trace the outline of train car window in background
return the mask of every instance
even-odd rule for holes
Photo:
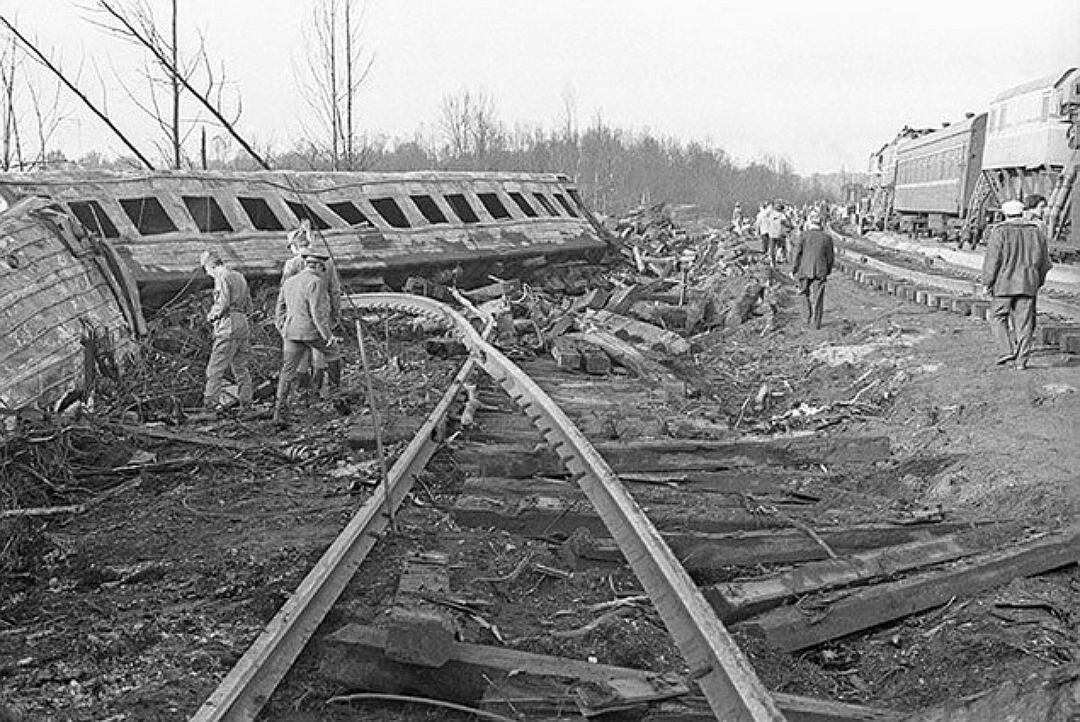
[[[347,223],[352,226],[372,225],[368,219],[358,207],[353,203],[349,201],[340,201],[342,202],[326,203],[327,207]]]
[[[284,227],[274,213],[265,199],[258,197],[238,197],[238,201],[256,230],[273,231],[283,231]]]
[[[97,233],[100,237],[109,238],[119,238],[119,232],[98,201],[89,200],[87,201],[74,201],[68,203],[69,208],[83,226]]]
[[[580,195],[577,189],[569,188],[571,189],[567,189],[567,193],[577,206],[580,211],[584,214],[586,210]]]
[[[153,235],[174,232],[177,228],[156,197],[145,197],[132,199],[120,199],[119,203],[141,235]]]
[[[547,213],[549,216],[559,216],[559,214],[549,199],[542,193],[537,192],[532,194]]]
[[[463,223],[470,224],[474,224],[479,222],[479,218],[466,197],[462,194],[448,194],[444,196],[454,212]]]
[[[398,228],[410,228],[409,221],[393,197],[385,197],[370,200],[373,207],[376,211],[391,227]]]
[[[449,220],[430,195],[410,195],[411,200],[427,221],[432,224],[448,224]]]
[[[200,232],[204,233],[223,232],[230,232],[234,230],[215,199],[209,196],[182,196],[183,201]]]
[[[308,220],[316,230],[326,230],[331,227],[328,223],[312,210],[308,205],[301,202],[285,200],[286,204],[297,218],[299,221]]]
[[[1042,101],[1040,119],[1044,121],[1048,120],[1050,113],[1050,93],[1048,92],[1043,94]]]
[[[554,196],[559,203],[567,212],[571,217],[578,217],[578,213],[574,209],[569,203],[565,197],[565,196],[559,193],[555,193]]]
[[[511,214],[499,198],[496,193],[479,193],[477,194],[485,208],[494,219],[502,219],[511,218]]]
[[[528,218],[537,217],[537,212],[528,202],[521,192],[509,192],[508,194],[515,203]]]

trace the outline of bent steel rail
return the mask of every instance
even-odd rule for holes
[[[494,379],[531,420],[563,462],[596,509],[656,607],[718,719],[725,720],[784,720],[784,716],[704,597],[651,522],[623,486],[608,464],[565,414],[530,377],[484,339],[462,316],[443,304],[422,297],[388,293],[384,294],[357,294],[350,297],[357,306],[409,311],[443,319],[469,349],[478,365]]]
[[[476,365],[470,358],[460,369],[446,392],[389,473],[385,485],[365,503],[238,662],[191,719],[195,722],[215,722],[221,720],[253,720],[287,672],[388,525],[387,494],[392,508],[397,509],[411,488],[414,478],[426,465],[438,447],[436,432],[454,400]]]
[[[464,317],[442,303],[403,293],[352,294],[348,299],[352,307],[410,312],[441,321],[470,349],[470,358],[431,417],[391,471],[391,503],[400,504],[414,476],[435,450],[430,436],[437,416],[445,411],[473,365],[479,366],[495,380],[535,424],[597,510],[653,602],[718,719],[728,721],[781,722],[785,717],[717,616],[665,542],[602,457],[561,410],[533,380],[483,338]],[[253,719],[287,671],[387,524],[381,494],[365,505],[193,719],[197,722]]]

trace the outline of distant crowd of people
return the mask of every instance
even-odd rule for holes
[[[1051,268],[1047,235],[1047,203],[1045,197],[1032,195],[1024,202],[1013,200],[1001,204],[1004,221],[990,226],[984,236],[986,250],[983,259],[981,278],[985,293],[991,300],[990,318],[999,354],[996,360],[997,365],[1013,364],[1020,371],[1028,367],[1036,324],[1036,299]],[[844,209],[822,202],[797,208],[778,200],[762,204],[753,220],[745,214],[740,203],[736,204],[731,221],[731,230],[741,236],[756,236],[760,241],[763,255],[770,267],[790,261],[792,277],[797,280],[806,304],[806,320],[813,328],[821,328],[825,285],[834,263],[835,250],[831,236],[821,226],[831,217],[841,217]]]
[[[825,283],[834,266],[835,250],[832,238],[822,227],[836,212],[836,208],[824,201],[799,207],[785,203],[782,198],[762,204],[754,218],[748,217],[743,211],[741,202],[737,202],[731,218],[731,230],[741,236],[754,236],[760,240],[762,251],[768,264],[773,267],[790,262],[790,274],[799,284],[800,293],[805,297],[805,319],[810,326],[817,329],[822,326]]]

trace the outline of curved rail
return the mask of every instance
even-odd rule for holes
[[[502,353],[486,342],[462,316],[443,304],[421,297],[398,294],[360,294],[350,297],[358,306],[403,310],[443,319],[467,346],[478,364],[494,379],[531,420],[593,504],[658,611],[718,719],[725,720],[784,720],[782,713],[706,600],[646,515],[627,492],[609,465],[562,411],[535,382]]]
[[[389,523],[387,499],[389,494],[389,508],[396,509],[411,489],[413,481],[438,448],[437,432],[451,405],[477,364],[470,358],[460,369],[448,389],[411,442],[388,473],[386,484],[365,503],[237,663],[191,719],[195,722],[216,722],[222,720],[253,720],[292,665]]]
[[[398,505],[410,487],[412,478],[434,453],[432,432],[473,365],[481,366],[508,394],[536,426],[591,501],[649,595],[718,719],[742,722],[783,721],[783,714],[715,613],[652,524],[624,488],[608,464],[555,403],[524,372],[493,346],[462,316],[442,303],[408,294],[380,293],[349,296],[352,307],[409,312],[441,321],[469,348],[471,356],[443,400],[391,471],[390,502]],[[384,498],[380,495],[369,500],[251,647],[193,718],[197,721],[253,719],[299,654],[388,521],[384,511]]]

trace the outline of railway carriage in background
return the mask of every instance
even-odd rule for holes
[[[902,140],[897,147],[893,206],[902,229],[918,234],[924,230],[947,237],[959,235],[965,210],[979,176],[979,166],[984,144],[987,114],[969,115],[962,121],[927,134]]]
[[[998,94],[990,103],[986,114],[968,114],[964,121],[929,132],[906,128],[892,141],[871,155],[870,169],[874,190],[869,200],[868,225],[932,234],[946,238],[977,241],[988,222],[996,218],[1002,202],[1040,196],[1048,200],[1046,225],[1052,240],[1080,248],[1078,224],[1069,220],[1069,208],[1077,173],[1077,115],[1080,110],[1080,70],[1072,67],[1062,73],[1026,83]],[[1077,203],[1072,203],[1075,218]]]

